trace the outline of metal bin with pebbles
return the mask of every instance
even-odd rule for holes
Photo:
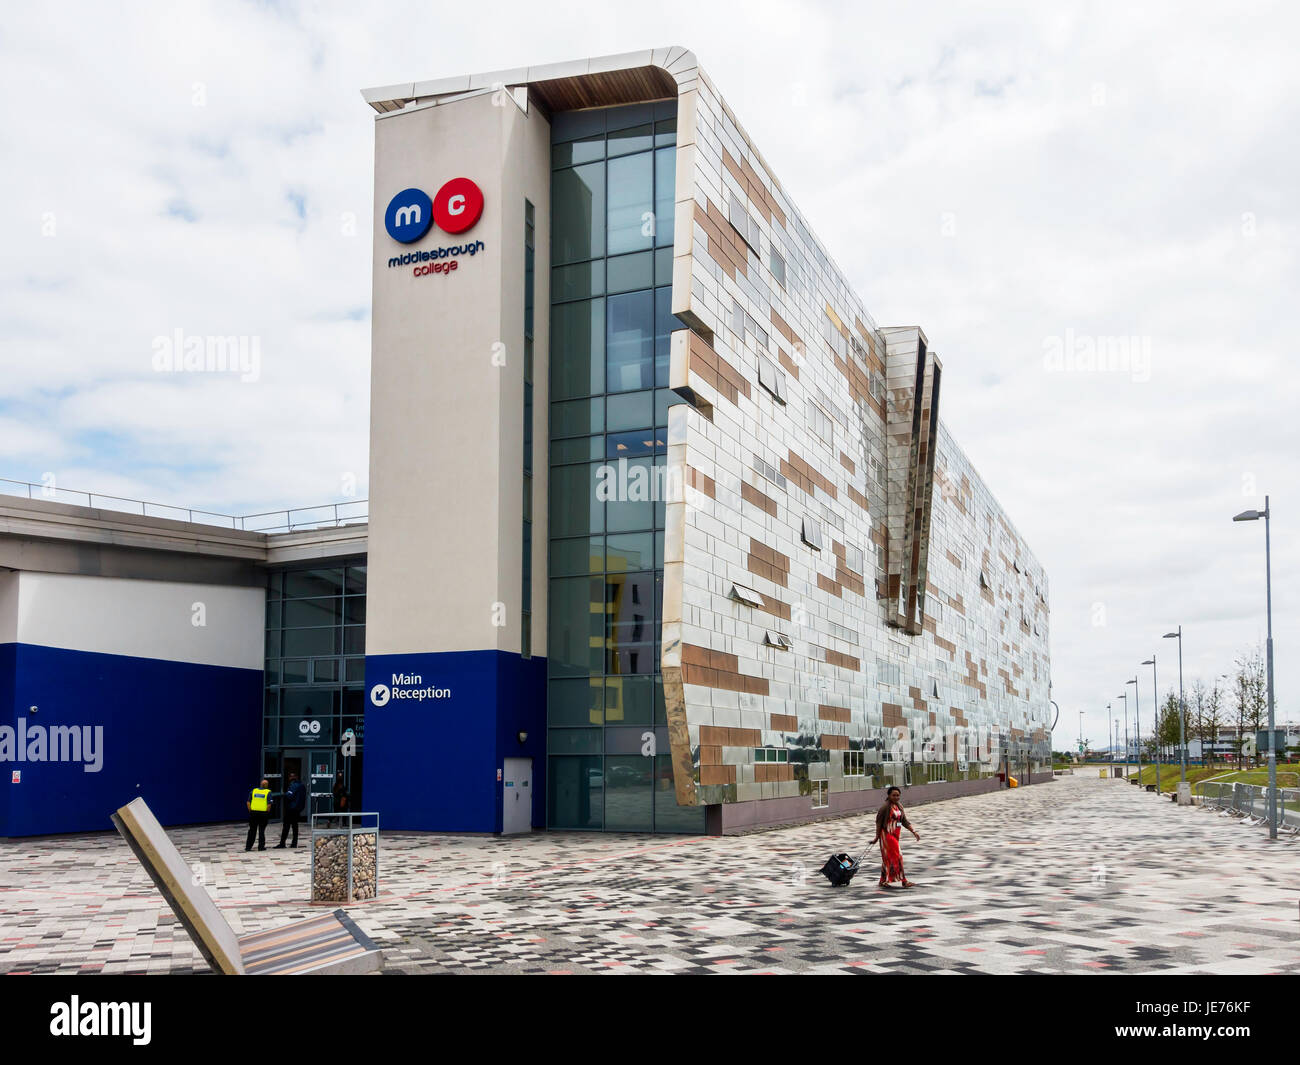
[[[365,901],[376,897],[378,886],[378,852],[379,830],[377,813],[358,812],[313,815],[311,830],[311,903],[316,904],[333,904]]]

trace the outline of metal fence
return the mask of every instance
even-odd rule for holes
[[[1244,823],[1265,826],[1268,822],[1268,787],[1238,783],[1204,782],[1195,785],[1201,806],[1223,814],[1237,817]],[[1293,836],[1300,833],[1300,789],[1278,788],[1277,793],[1279,831]]]
[[[161,504],[124,497],[66,489],[50,485],[0,478],[0,494],[88,507],[92,508],[229,528],[235,530],[268,533],[289,532],[367,523],[368,518],[368,500],[360,500],[239,515]]]

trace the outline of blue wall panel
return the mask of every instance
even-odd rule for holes
[[[14,727],[15,721],[14,709],[15,703],[14,685],[16,662],[16,643],[0,643],[0,726]],[[21,768],[4,762],[0,767],[0,787],[5,788],[0,794],[0,836],[6,836],[9,819],[10,793],[12,789],[10,782],[12,769]]]
[[[0,835],[18,836],[111,829],[110,813],[141,794],[164,825],[236,820],[246,817],[244,799],[258,772],[262,707],[262,671],[203,665],[17,644],[0,645],[0,698],[5,698],[0,724],[16,728],[22,717],[28,726],[102,726],[102,768],[87,773],[82,763],[52,762],[3,763],[7,800]],[[10,784],[12,769],[22,770],[21,784]]]
[[[496,778],[505,757],[533,757],[534,767],[533,825],[544,825],[544,809],[536,794],[544,794],[545,708],[545,660],[492,651],[480,651],[366,656],[365,782],[367,810],[379,812],[381,829],[488,833],[501,831],[502,785]],[[516,735],[523,730],[529,736],[522,746]],[[410,694],[424,692],[425,698],[411,698]]]

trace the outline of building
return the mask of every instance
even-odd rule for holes
[[[1253,741],[1255,754],[1251,755],[1248,750],[1247,758],[1252,764],[1257,758],[1261,765],[1266,758],[1268,747],[1268,728],[1254,729],[1248,724],[1241,729],[1234,723],[1219,726],[1212,741],[1198,737],[1188,739],[1188,758],[1198,761],[1208,758],[1215,762],[1232,762],[1236,760],[1240,744],[1239,733],[1244,734],[1247,741]],[[1278,761],[1286,761],[1293,757],[1287,750],[1300,745],[1300,728],[1289,722],[1277,722],[1273,731]]]
[[[942,365],[921,327],[877,325],[688,50],[667,49],[365,91],[376,113],[370,498],[363,517],[311,531],[246,533],[143,518],[140,565],[89,565],[70,543],[61,562],[41,557],[42,536],[117,538],[119,517],[37,500],[0,508],[0,565],[17,572],[18,622],[7,625],[0,594],[0,640],[28,656],[22,595],[43,596],[41,561],[81,580],[172,581],[179,603],[205,582],[244,590],[242,627],[265,604],[264,653],[227,656],[259,703],[232,692],[204,720],[238,719],[241,751],[227,751],[219,783],[240,790],[249,775],[306,766],[323,780],[343,765],[356,795],[388,828],[504,832],[540,828],[718,833],[869,808],[893,781],[915,789],[912,800],[997,787],[999,770],[1050,774],[1048,579],[940,420]],[[24,663],[12,682],[15,726],[41,685]],[[150,599],[135,644],[112,653],[149,652],[162,624]],[[9,831],[58,831],[50,819],[9,818]],[[98,654],[95,642],[59,632],[56,647]],[[124,801],[106,792],[90,805],[96,817]],[[31,782],[44,789],[65,778],[48,765]],[[345,758],[338,745],[350,727],[357,753]]]
[[[1212,739],[1194,734],[1196,723],[1192,714],[1186,722],[1187,733],[1186,740],[1188,762],[1230,764],[1237,760],[1240,743],[1239,736],[1244,735],[1248,743],[1254,743],[1253,754],[1248,747],[1245,767],[1265,764],[1268,748],[1268,728],[1254,729],[1247,723],[1239,727],[1236,723],[1222,723],[1217,726]],[[1273,733],[1279,763],[1295,758],[1295,749],[1300,747],[1300,725],[1290,722],[1277,722]],[[1178,746],[1162,748],[1160,758],[1166,762],[1178,762]],[[1124,744],[1122,740],[1111,747],[1102,750],[1118,759],[1124,758]],[[1138,740],[1130,735],[1127,746],[1130,760],[1136,761],[1138,756]],[[1142,748],[1143,761],[1151,761],[1148,737]]]
[[[13,836],[107,829],[109,813],[140,793],[169,825],[241,818],[247,793],[263,772],[278,782],[283,768],[298,770],[327,810],[335,768],[359,778],[360,758],[341,760],[336,742],[344,726],[361,720],[366,552],[364,505],[259,517],[280,532],[255,531],[252,519],[188,512],[109,497],[82,497],[47,485],[0,484],[0,603],[0,763],[8,781],[0,803],[0,835]],[[326,520],[328,527],[292,530]]]

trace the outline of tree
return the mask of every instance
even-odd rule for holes
[[[1242,748],[1247,735],[1253,736],[1260,730],[1266,707],[1266,680],[1264,656],[1257,646],[1249,652],[1239,655],[1236,660],[1237,672],[1233,680],[1233,694],[1237,712],[1238,733],[1235,745],[1240,766]]]
[[[1241,768],[1246,712],[1248,682],[1243,669],[1239,668],[1238,672],[1234,677],[1232,683],[1232,696],[1236,712],[1237,734],[1233,745],[1238,769]]]
[[[1224,694],[1216,678],[1213,689],[1206,696],[1198,733],[1203,745],[1203,753],[1207,752],[1208,764],[1213,765],[1213,747],[1224,724],[1223,716],[1224,710]]]
[[[1156,733],[1159,744],[1167,751],[1179,751],[1180,735],[1180,726],[1179,703],[1177,693],[1171,689],[1158,709]]]
[[[1264,652],[1257,646],[1252,652],[1249,658],[1247,723],[1253,735],[1257,735],[1267,725],[1267,676]],[[1257,750],[1257,762],[1265,758],[1268,747],[1272,745],[1272,737],[1263,750]]]
[[[1206,752],[1204,732],[1206,724],[1207,698],[1207,692],[1203,681],[1198,679],[1192,684],[1186,710],[1186,737],[1189,744],[1194,739],[1200,739],[1203,758]]]

